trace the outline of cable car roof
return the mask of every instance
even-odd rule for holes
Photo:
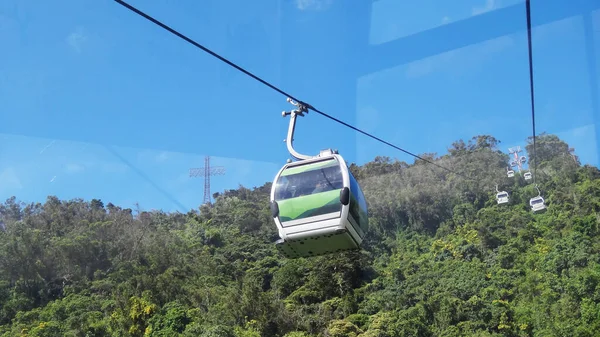
[[[326,158],[312,162],[299,162],[291,163],[282,171],[281,176],[286,176],[304,172],[312,170],[322,169],[340,165],[339,161],[334,157],[326,157]]]

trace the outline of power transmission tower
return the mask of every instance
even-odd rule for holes
[[[195,177],[204,176],[204,191],[203,204],[211,203],[210,184],[210,176],[221,175],[225,175],[225,169],[223,166],[219,166],[211,167],[210,164],[210,157],[206,155],[205,160],[205,166],[198,168],[191,168],[189,172],[190,177]]]
[[[520,173],[523,169],[522,165],[524,164],[526,160],[526,156],[519,156],[519,153],[522,152],[520,145],[515,147],[509,148],[509,153],[515,158],[511,160],[510,164],[511,168],[517,166]]]

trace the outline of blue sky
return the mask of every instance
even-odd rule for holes
[[[204,165],[204,155],[212,156],[212,165],[226,166],[226,175],[212,178],[212,192],[242,186],[259,186],[272,179],[288,157],[284,142],[288,119],[281,118],[281,111],[290,107],[285,98],[111,1],[61,0],[51,3],[28,0],[5,0],[0,3],[0,199],[15,195],[23,201],[42,201],[50,194],[65,198],[97,198],[129,208],[137,201],[143,209],[185,210],[196,207],[202,200],[203,180],[189,178],[187,169]],[[130,0],[132,4],[265,79],[322,110],[415,153],[442,152],[455,140],[490,133],[502,141],[502,149],[517,145],[524,146],[531,129],[524,0],[399,1],[273,0],[256,2],[215,0],[148,1]],[[598,164],[596,118],[592,103],[591,70],[585,42],[600,56],[600,11],[590,13],[593,33],[586,35],[582,16],[574,16],[537,27],[533,30],[537,130],[557,134],[575,148],[584,163]],[[377,47],[416,36],[422,32],[516,5],[523,7],[522,16],[503,17],[502,24],[523,26],[518,32],[407,62],[394,62],[447,42],[448,37],[432,34],[413,43],[414,48],[397,53],[377,54]],[[326,147],[338,148],[349,162],[362,164],[381,154],[412,162],[410,157],[313,113],[299,120],[295,144],[300,152],[315,153]],[[544,11],[560,11],[565,5],[543,6],[532,0],[532,23]],[[589,8],[594,0],[577,0],[569,5]],[[484,23],[476,31],[498,29]],[[463,35],[452,36],[460,44]],[[396,67],[377,66],[394,63]]]

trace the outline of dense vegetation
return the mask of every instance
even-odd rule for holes
[[[215,203],[184,215],[124,209],[98,200],[61,200],[51,195],[44,204],[25,204],[12,197],[0,206],[0,305],[0,336],[153,336],[372,336],[596,336],[600,328],[600,256],[599,251],[600,171],[595,167],[581,166],[572,148],[552,134],[536,137],[537,183],[548,205],[547,213],[533,215],[527,203],[538,191],[518,174],[513,178],[506,178],[507,155],[497,149],[497,140],[490,136],[478,136],[467,142],[458,141],[441,157],[429,153],[424,156],[475,179],[469,180],[418,160],[413,165],[380,157],[361,167],[351,166],[369,201],[371,227],[364,250],[309,259],[284,260],[272,245],[278,236],[268,208],[269,183],[255,189],[241,188],[216,195]],[[512,195],[510,205],[496,205],[495,184]],[[533,148],[528,144],[528,159]]]

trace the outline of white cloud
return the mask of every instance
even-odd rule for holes
[[[18,176],[15,169],[11,167],[7,167],[0,174],[0,193],[4,194],[9,191],[23,188],[21,181]]]
[[[123,173],[128,171],[129,167],[125,164],[113,162],[103,162],[105,163],[101,163],[102,170],[105,172],[110,173]]]
[[[296,0],[296,4],[298,9],[303,10],[324,10],[326,9],[332,4],[333,0]]]
[[[472,9],[472,16],[477,15],[494,10],[496,7],[496,1],[494,0],[484,0],[486,1],[484,6],[478,7],[480,6],[474,7]]]
[[[172,188],[174,188],[190,184],[190,181],[191,177],[190,177],[188,172],[187,172],[179,174],[175,179],[173,179],[167,184]]]
[[[65,165],[65,169],[67,173],[77,173],[81,172],[85,170],[85,167],[81,165],[73,163],[69,163]]]
[[[162,151],[150,149],[145,149],[143,150],[138,150],[136,156],[138,161],[147,163],[150,162],[162,163],[168,160],[174,160],[183,154],[175,152]],[[136,151],[134,148],[130,150]]]
[[[155,157],[155,161],[159,162],[163,162],[169,159],[169,153],[164,151],[162,151]]]
[[[80,53],[81,53],[82,49],[82,45],[87,41],[87,36],[84,32],[82,27],[77,27],[74,31],[70,33],[66,39],[67,43],[73,48],[75,52]]]

